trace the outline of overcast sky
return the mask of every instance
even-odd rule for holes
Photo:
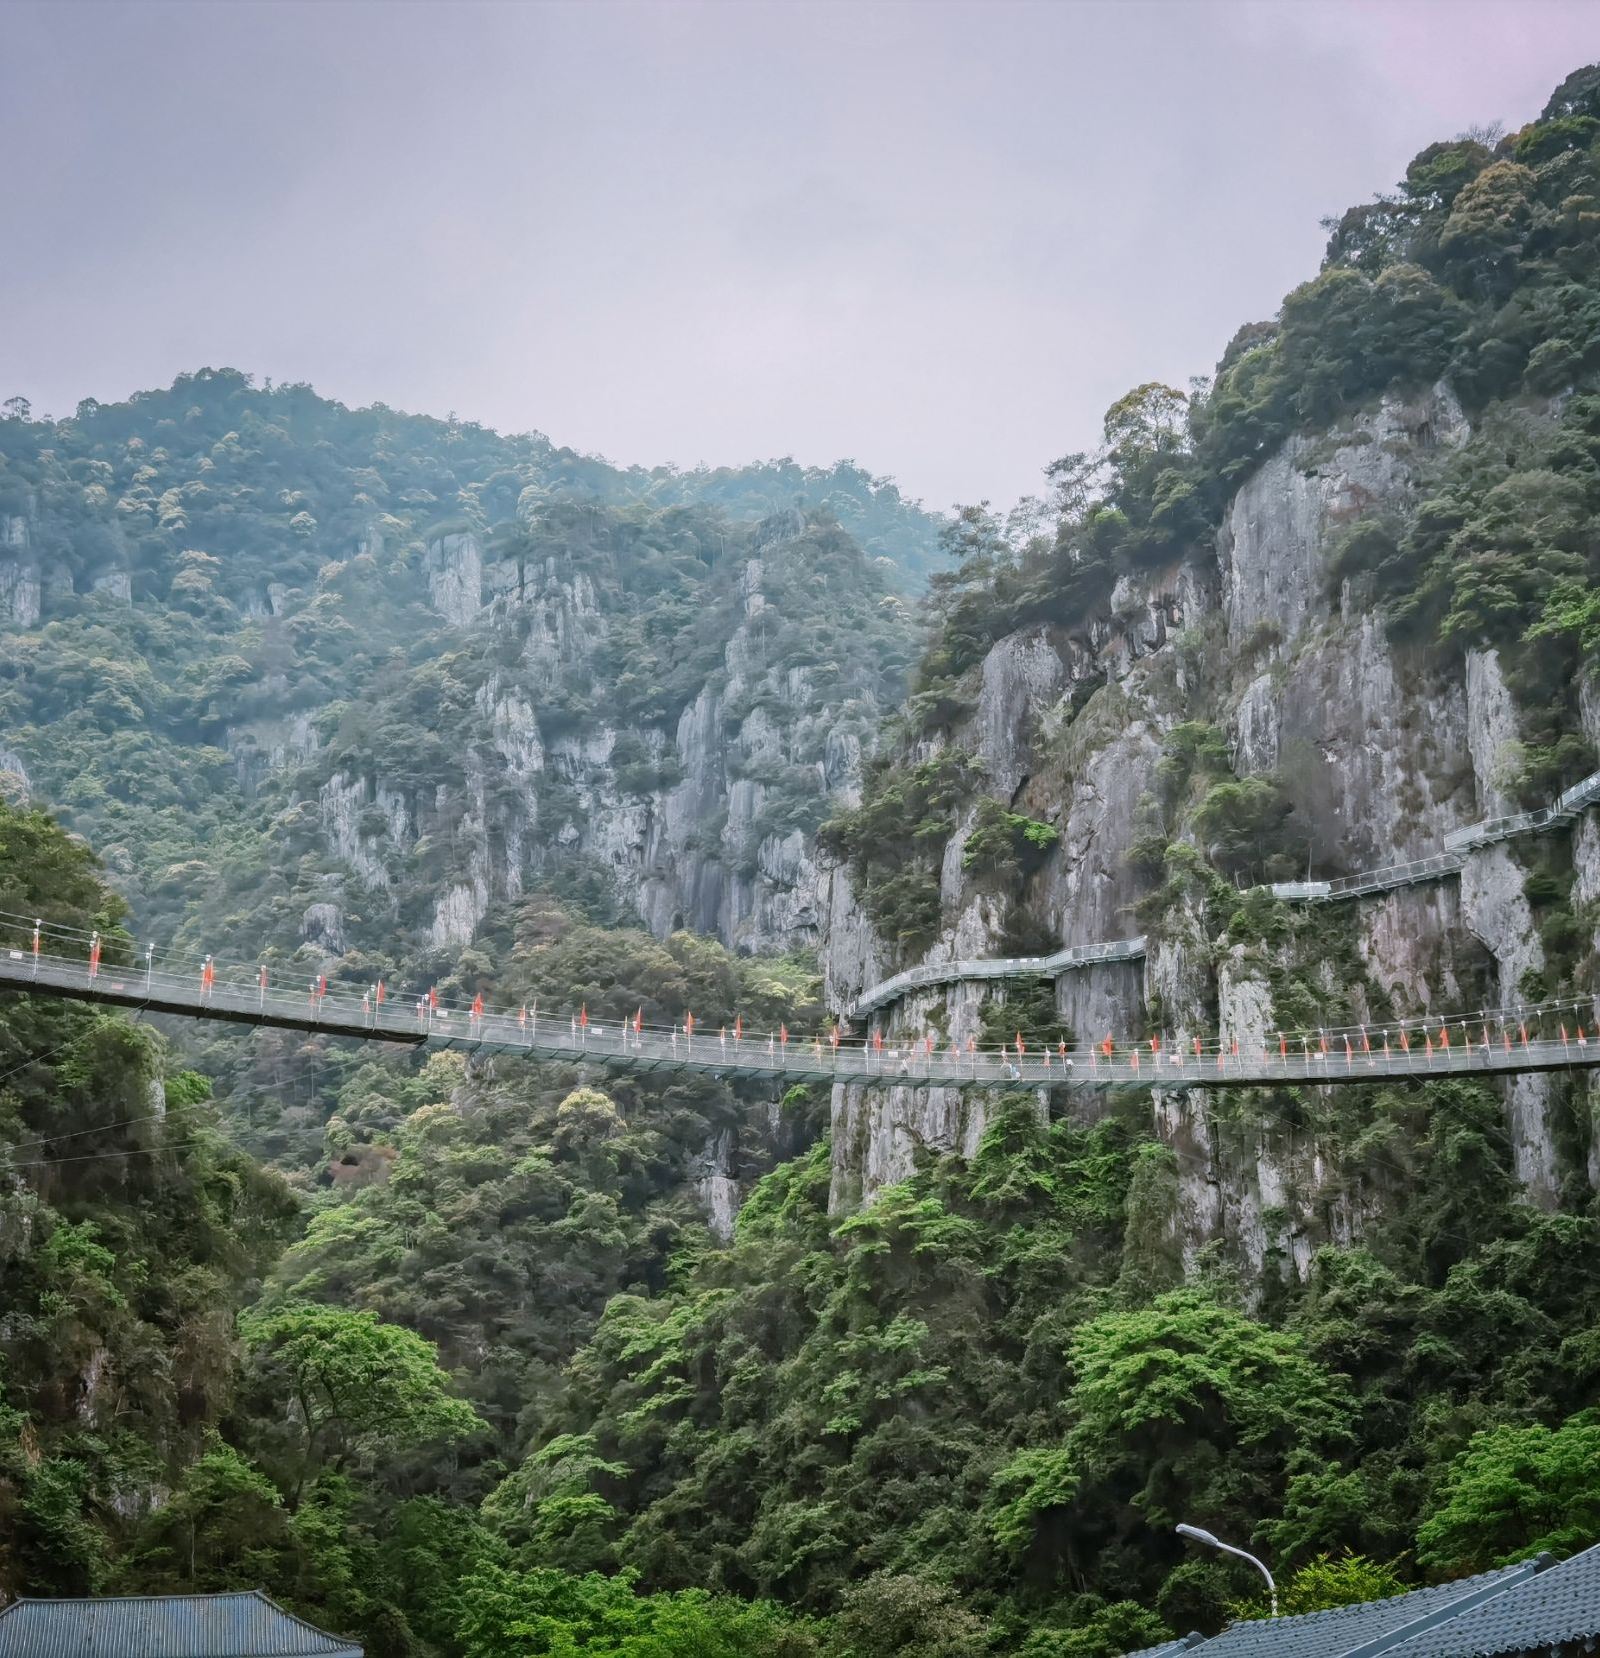
[[[1095,441],[1104,407],[1133,383],[1206,373],[1239,323],[1271,314],[1284,291],[1316,271],[1324,216],[1391,186],[1419,147],[1478,122],[1525,123],[1568,70],[1600,57],[1597,0],[1209,0],[646,3],[188,0],[0,0],[0,397],[21,393],[56,415],[90,395],[110,401],[206,364],[312,383],[327,395],[527,429],[623,463],[855,458],[934,506],[1034,492],[1046,462]]]

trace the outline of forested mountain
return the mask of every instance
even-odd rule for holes
[[[221,371],[64,421],[0,420],[0,759],[18,803],[0,815],[0,910],[99,925],[116,953],[149,936],[274,966],[652,1017],[812,1025],[900,966],[1146,934],[1148,955],[1031,986],[992,981],[913,992],[874,1017],[890,1037],[1084,1042],[1108,1030],[1186,1042],[1577,996],[1600,989],[1600,833],[1591,814],[1559,832],[1472,850],[1457,877],[1312,911],[1259,884],[1421,857],[1461,825],[1550,798],[1600,754],[1600,67],[1575,72],[1528,128],[1430,145],[1391,195],[1335,222],[1322,271],[1234,340],[1205,387],[1138,386],[1108,412],[1102,448],[1055,463],[1049,527],[972,507],[941,527],[856,467],[645,474],[465,425],[341,407]],[[384,1654],[1096,1658],[1258,1608],[1249,1574],[1182,1552],[1179,1518],[1268,1550],[1299,1610],[1600,1540],[1595,1324],[1600,1311],[1600,1134],[1589,1085],[1573,1078],[987,1099],[934,1089],[763,1090],[435,1056],[421,1064],[289,1037],[169,1033],[22,998],[0,1013],[0,1591],[257,1586]],[[933,540],[950,556],[917,601]]]

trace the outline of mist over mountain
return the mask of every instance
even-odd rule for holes
[[[1546,804],[1600,765],[1600,68],[1576,69],[1527,127],[1430,144],[1391,193],[1335,218],[1322,268],[1235,337],[1207,383],[1135,386],[1107,412],[1101,446],[1053,462],[1047,502],[935,517],[863,467],[617,468],[534,435],[339,403],[226,368],[48,422],[14,399],[0,425],[0,944],[25,951],[31,916],[99,933],[119,965],[151,943],[308,981],[698,1028],[1086,1056],[1098,1042],[1257,1051],[1410,1021],[1473,1041],[1546,1004],[1592,1029],[1600,951],[1600,826],[1586,809],[1512,839],[1461,834]],[[0,1007],[0,1596],[185,1592],[256,1586],[377,1655],[874,1658],[1099,1658],[1264,1612],[1249,1568],[1184,1551],[1180,1519],[1270,1552],[1292,1611],[1340,1605],[1600,1541],[1593,1327],[1600,1312],[1600,1096],[1586,1071],[1368,1082],[1339,1048],[1347,1080],[1239,1089],[788,1087],[708,1072],[619,1070],[442,1050],[396,1056],[319,1034],[158,1021],[9,993]],[[1300,890],[1455,846],[1448,872],[1318,904]],[[1139,949],[1051,976],[957,970],[1100,941]]]

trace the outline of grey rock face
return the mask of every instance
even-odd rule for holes
[[[433,606],[446,621],[456,626],[466,626],[472,622],[482,607],[483,569],[481,549],[476,536],[469,532],[448,534],[428,544],[427,561],[430,595]]]
[[[1020,919],[1059,945],[1117,938],[1139,931],[1130,906],[1150,885],[1126,861],[1154,788],[1164,735],[1181,718],[1221,727],[1237,774],[1275,776],[1308,828],[1306,855],[1320,876],[1434,853],[1453,828],[1509,809],[1520,740],[1516,710],[1495,652],[1474,652],[1454,676],[1395,648],[1367,597],[1332,579],[1328,557],[1346,526],[1365,514],[1409,512],[1430,457],[1469,436],[1461,405],[1443,385],[1414,400],[1388,398],[1332,435],[1293,438],[1243,484],[1224,516],[1213,559],[1202,548],[1175,570],[1118,582],[1105,618],[1089,618],[1068,637],[1035,627],[998,642],[977,673],[977,713],[948,740],[984,761],[992,793],[1059,828],[1060,843],[1011,916],[1004,901],[974,889],[960,869],[960,833],[942,871],[945,928],[926,960],[975,953]],[[1370,1218],[1340,1173],[1337,1147],[1268,1131],[1219,1135],[1206,1094],[1163,1090],[1152,1098],[1153,1125],[1178,1157],[1171,1241],[1188,1262],[1215,1241],[1252,1273],[1304,1274],[1318,1245],[1354,1241]],[[1460,879],[1381,893],[1339,911],[1373,989],[1404,1014],[1513,1002],[1544,958],[1514,847],[1474,854]],[[1145,963],[1070,973],[1057,984],[1057,1007],[1081,1040],[1141,1029],[1147,1005],[1158,1005],[1169,1042],[1196,1034],[1255,1047],[1277,1039],[1271,979],[1259,957],[1206,936],[1201,913],[1182,903],[1155,922]],[[835,1091],[833,1207],[849,1208],[908,1171],[918,1147],[960,1151],[972,1131],[948,1101],[901,1087]],[[1503,1087],[1516,1175],[1531,1202],[1552,1203],[1563,1177],[1555,1128],[1561,1082],[1530,1075]],[[828,992],[837,1003],[902,966],[872,935],[842,872],[833,872],[822,937]],[[979,988],[958,985],[884,1010],[882,1028],[902,1040],[928,1025],[976,1027]],[[1574,834],[1575,897],[1600,898],[1600,830],[1586,820]],[[1589,687],[1584,709],[1592,740],[1600,741],[1600,693]],[[1591,1177],[1600,1183],[1600,1125],[1592,1133]],[[1075,1096],[1068,1109],[1094,1110],[1092,1096]]]
[[[1031,764],[1027,745],[1043,709],[1057,702],[1068,671],[1041,626],[1002,638],[987,654],[981,668],[979,703],[973,722],[977,756],[982,761],[990,791],[1005,802],[1012,800]]]
[[[0,556],[0,618],[20,627],[35,627],[41,618],[43,589],[40,568],[37,562],[28,557]]]
[[[23,758],[11,749],[0,746],[0,798],[14,804],[22,804],[28,800],[31,788],[30,778]]]
[[[1293,436],[1241,486],[1226,514],[1219,549],[1224,609],[1231,643],[1253,640],[1270,629],[1280,646],[1287,646],[1311,623],[1326,614],[1326,553],[1332,531],[1377,508],[1401,504],[1414,486],[1414,456],[1438,446],[1460,444],[1469,432],[1458,399],[1442,384],[1415,403],[1386,396],[1372,414],[1356,418],[1352,429],[1325,437]]]

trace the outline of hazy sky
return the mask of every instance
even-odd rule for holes
[[[0,0],[0,398],[19,392],[58,415],[89,394],[108,401],[207,364],[311,383],[328,395],[528,429],[620,462],[856,459],[934,505],[1033,492],[1049,459],[1094,442],[1105,406],[1133,383],[1206,373],[1239,323],[1271,314],[1284,290],[1316,271],[1324,217],[1392,185],[1418,148],[1476,122],[1530,120],[1567,70],[1600,57],[1600,4],[1592,0],[1197,0],[706,3],[515,3]]]

